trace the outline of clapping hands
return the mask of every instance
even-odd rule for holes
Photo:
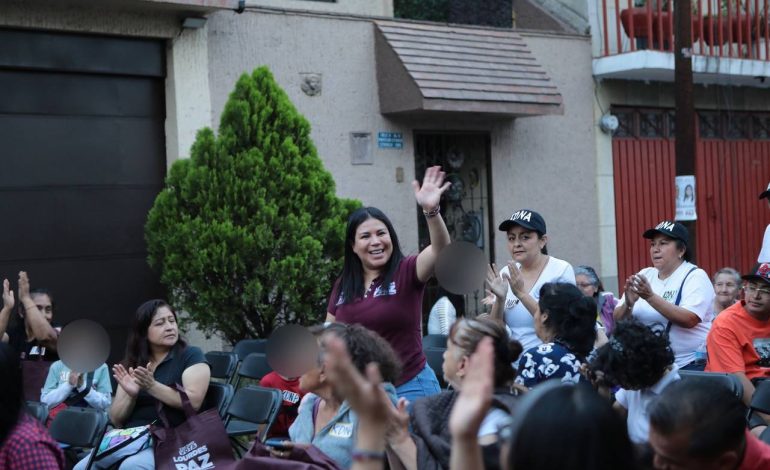
[[[116,364],[113,368],[113,375],[121,388],[131,397],[136,397],[141,390],[148,390],[154,386],[156,382],[154,378],[154,370],[149,362],[146,367],[140,366],[136,368],[129,367],[127,370],[122,364]]]

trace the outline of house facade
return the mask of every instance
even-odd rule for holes
[[[156,0],[73,2],[30,0],[0,4],[0,32],[14,47],[0,54],[0,75],[10,84],[0,102],[10,103],[3,112],[10,151],[0,161],[16,172],[6,180],[6,190],[20,201],[13,218],[43,210],[44,216],[34,220],[36,239],[21,230],[7,242],[5,253],[15,253],[0,262],[8,276],[23,266],[61,295],[57,299],[63,321],[81,317],[97,318],[108,328],[118,349],[133,305],[162,291],[146,264],[142,233],[145,215],[162,184],[165,169],[179,158],[187,158],[198,128],[217,127],[222,109],[239,76],[266,64],[302,114],[309,120],[319,155],[335,180],[338,194],[380,208],[392,218],[406,253],[416,253],[427,240],[409,183],[430,165],[439,163],[448,170],[454,187],[441,207],[454,239],[474,243],[499,265],[509,259],[505,240],[495,227],[518,208],[537,209],[548,222],[549,252],[574,264],[597,264],[605,249],[597,148],[604,143],[597,127],[591,37],[567,31],[507,30],[393,20],[391,2],[358,0],[318,1]],[[86,276],[96,293],[86,300],[75,287],[78,276]],[[466,312],[480,311],[480,292],[458,301]],[[427,308],[437,294],[434,286],[426,299]]]

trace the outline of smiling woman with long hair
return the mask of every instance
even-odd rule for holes
[[[383,212],[373,207],[359,208],[349,218],[346,234],[344,266],[329,298],[327,322],[358,323],[375,332],[387,340],[396,352],[403,365],[403,371],[396,383],[398,396],[412,400],[439,392],[439,384],[434,372],[427,366],[421,343],[422,301],[426,283],[433,276],[437,255],[451,241],[446,226],[440,214],[440,198],[450,184],[444,182],[445,174],[437,167],[430,167],[426,171],[422,184],[413,181],[415,199],[422,209],[427,222],[431,243],[416,256],[403,256],[393,225]]]
[[[159,418],[155,407],[159,402],[163,405],[170,424],[175,427],[185,420],[180,396],[174,384],[182,384],[195,410],[199,409],[207,391],[210,378],[210,370],[200,349],[187,344],[179,335],[176,312],[164,301],[157,299],[145,302],[138,309],[134,318],[124,360],[112,368],[118,386],[110,411],[110,419],[117,428],[128,428],[150,424]],[[120,469],[154,469],[153,449],[149,447],[129,457],[121,463]],[[85,467],[88,457],[75,466],[79,470]]]

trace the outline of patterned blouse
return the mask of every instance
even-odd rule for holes
[[[529,349],[522,354],[517,365],[518,376],[514,379],[516,383],[531,388],[540,383],[550,379],[559,379],[566,383],[576,383],[587,380],[579,373],[582,362],[576,355],[568,350],[563,344],[556,342],[549,342]]]

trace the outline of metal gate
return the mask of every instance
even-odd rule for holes
[[[756,198],[770,180],[770,115],[762,113],[731,113],[716,111],[700,111],[698,115],[698,139],[696,147],[696,204],[698,219],[696,224],[697,264],[711,274],[723,266],[731,266],[745,273],[755,261],[760,249],[765,226],[770,222],[770,211],[765,203]],[[621,288],[627,276],[650,264],[648,245],[641,235],[643,231],[665,218],[672,218],[674,214],[674,181],[675,171],[673,111],[657,109],[613,109],[622,124],[613,140],[613,159],[619,284]]]
[[[146,215],[162,185],[165,174],[164,99],[165,75],[165,44],[161,41],[20,30],[0,30],[0,143],[0,191],[3,197],[0,218],[3,222],[3,235],[0,239],[0,279],[7,277],[14,282],[19,269],[28,270],[33,287],[49,287],[55,296],[55,322],[62,325],[80,317],[99,321],[109,332],[112,342],[112,361],[121,357],[134,310],[143,301],[163,294],[156,275],[147,266],[143,231]]]

